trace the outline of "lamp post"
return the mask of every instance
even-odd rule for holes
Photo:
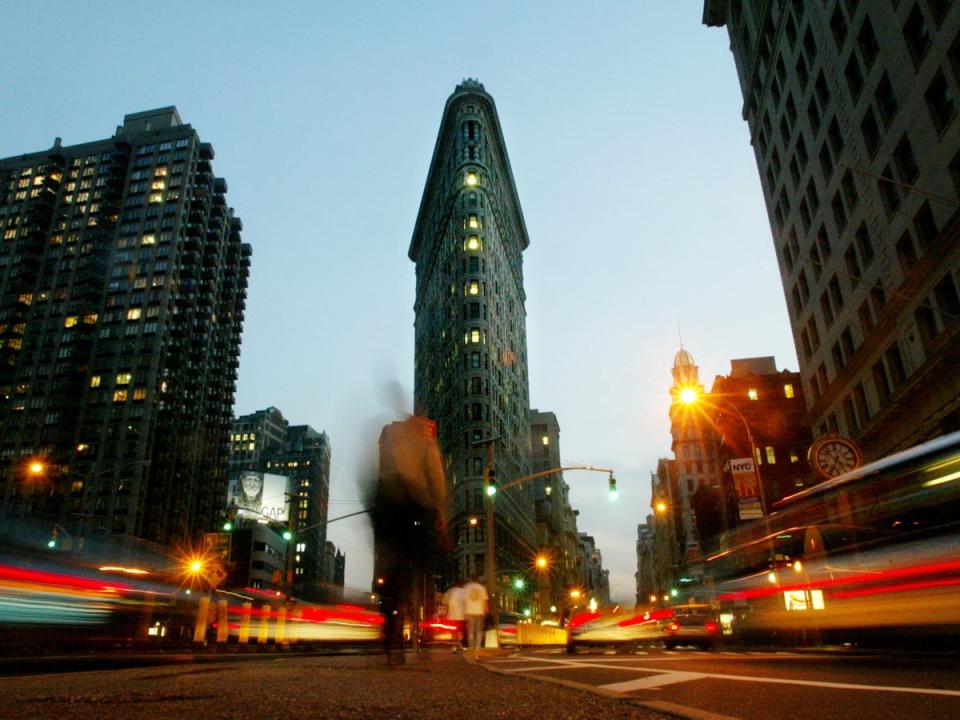
[[[740,410],[730,401],[718,396],[711,396],[709,400],[703,400],[708,404],[718,409],[723,409],[716,406],[720,405],[730,409],[742,423],[746,433],[751,455],[759,496],[761,516],[765,516],[767,508],[762,480],[759,469],[759,454],[751,428]],[[680,402],[686,405],[692,405],[698,403],[703,396],[695,388],[685,387],[679,393]]]
[[[493,443],[496,438],[492,437],[474,444],[485,444],[487,448],[487,463],[484,473],[484,489],[487,500],[486,507],[487,547],[486,568],[488,580],[488,590],[491,612],[498,613],[500,608],[499,595],[496,585],[495,562],[495,533],[493,498],[500,490],[504,491],[530,481],[565,471],[578,470],[604,473],[608,475],[608,486],[611,500],[616,500],[618,493],[617,484],[613,469],[582,465],[575,465],[553,468],[517,478],[497,488],[493,480]]]

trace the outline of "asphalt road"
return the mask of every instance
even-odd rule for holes
[[[652,648],[624,653],[600,650],[581,650],[572,657],[557,649],[530,651],[481,661],[482,666],[500,673],[575,687],[608,696],[633,698],[648,707],[704,720],[720,720],[728,718],[784,720],[814,718],[818,720],[865,718],[880,719],[960,718],[960,657],[953,655],[898,655],[893,653],[700,651],[683,648],[674,651]]]

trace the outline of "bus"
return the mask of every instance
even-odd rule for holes
[[[900,638],[940,638],[953,643],[960,632],[960,431],[898,453],[782,499],[767,517],[722,534],[717,552],[706,559],[706,573],[725,633],[743,641],[830,642],[862,642]]]

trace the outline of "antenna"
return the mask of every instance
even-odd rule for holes
[[[681,330],[679,316],[677,319],[677,323],[678,335],[680,343],[680,347],[682,350],[683,346],[682,334]]]

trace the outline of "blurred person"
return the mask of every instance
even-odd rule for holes
[[[469,648],[476,650],[482,645],[484,630],[484,623],[488,610],[488,594],[486,589],[478,580],[476,576],[472,576],[471,581],[463,587],[464,597],[464,612],[467,624]]]
[[[444,508],[445,483],[440,452],[424,421],[416,416],[403,421],[392,423],[383,428],[380,438],[379,474],[371,511],[374,534],[375,560],[384,624],[385,651],[391,663],[402,663],[403,630],[406,620],[410,620],[412,638],[417,642],[419,611],[425,597],[431,597],[434,571],[438,564],[440,550],[448,545]]]
[[[444,603],[447,609],[446,619],[457,627],[453,652],[458,652],[466,647],[466,617],[465,613],[466,593],[462,583],[458,583],[449,588],[444,596]]]

